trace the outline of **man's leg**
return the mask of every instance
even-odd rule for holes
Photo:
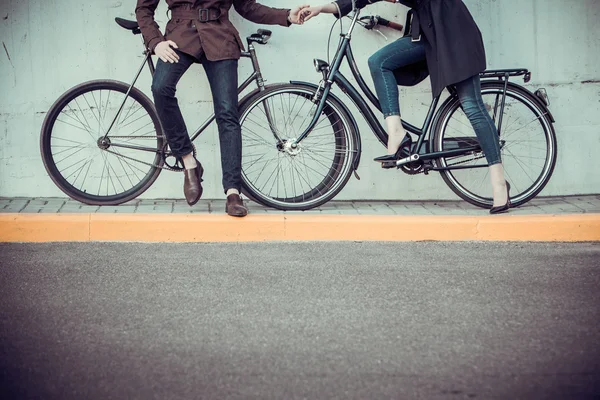
[[[158,115],[171,150],[176,157],[183,159],[185,168],[184,193],[188,204],[193,205],[198,201],[202,193],[201,178],[203,171],[201,165],[197,165],[193,155],[193,148],[175,95],[177,84],[181,77],[195,61],[195,58],[182,52],[176,50],[180,58],[178,63],[166,63],[159,59],[156,68],[153,78],[152,91]]]
[[[238,104],[238,60],[209,61],[205,57],[202,61],[208,78],[213,98],[215,114],[219,133],[223,179],[222,181],[224,190],[227,195],[227,213],[233,216],[243,216],[247,215],[247,209],[243,204],[239,196],[241,189],[241,175],[242,143]]]

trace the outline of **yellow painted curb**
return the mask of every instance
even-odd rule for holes
[[[552,215],[455,216],[378,216],[310,215],[284,213],[272,215],[250,215],[242,219],[221,215],[163,214],[0,214],[0,242],[12,242],[125,241],[148,242],[249,242],[272,241],[464,241],[558,241],[563,242],[586,241],[600,241],[600,214]]]
[[[242,242],[272,240],[284,240],[284,231],[283,216],[249,216],[242,219],[230,217],[226,215],[160,214],[156,215],[150,214],[92,214],[90,222],[90,241],[131,241],[154,242]]]
[[[0,214],[0,242],[76,242],[89,240],[90,216],[87,214]]]

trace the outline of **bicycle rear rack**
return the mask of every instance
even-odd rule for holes
[[[516,69],[505,69],[491,70],[487,70],[481,73],[480,74],[480,78],[486,79],[489,78],[496,78],[500,79],[519,76],[524,76],[525,83],[528,83],[531,79],[531,72],[524,68],[520,68]]]

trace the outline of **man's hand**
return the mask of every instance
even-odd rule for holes
[[[163,62],[176,63],[179,61],[179,57],[173,48],[177,49],[178,47],[175,42],[170,40],[166,40],[159,43],[155,46],[154,52]]]
[[[288,21],[293,24],[303,24],[304,21],[300,18],[301,12],[301,11],[310,7],[309,5],[302,5],[296,7],[290,11],[290,13],[288,17]]]

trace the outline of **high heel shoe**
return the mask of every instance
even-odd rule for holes
[[[375,158],[374,157],[374,161],[383,163],[387,162],[396,161],[405,157],[409,156],[411,154],[402,154],[403,150],[404,150],[412,144],[412,140],[409,134],[407,133],[401,142],[397,151],[393,154],[389,154]]]
[[[396,152],[395,154],[390,154],[374,158],[374,161],[383,163],[385,162],[396,161],[402,158],[402,147],[400,147]]]
[[[494,207],[491,208],[489,212],[491,214],[497,214],[507,212],[511,206],[512,205],[510,199],[510,186],[509,182],[506,182],[507,192],[507,201],[505,205]]]

